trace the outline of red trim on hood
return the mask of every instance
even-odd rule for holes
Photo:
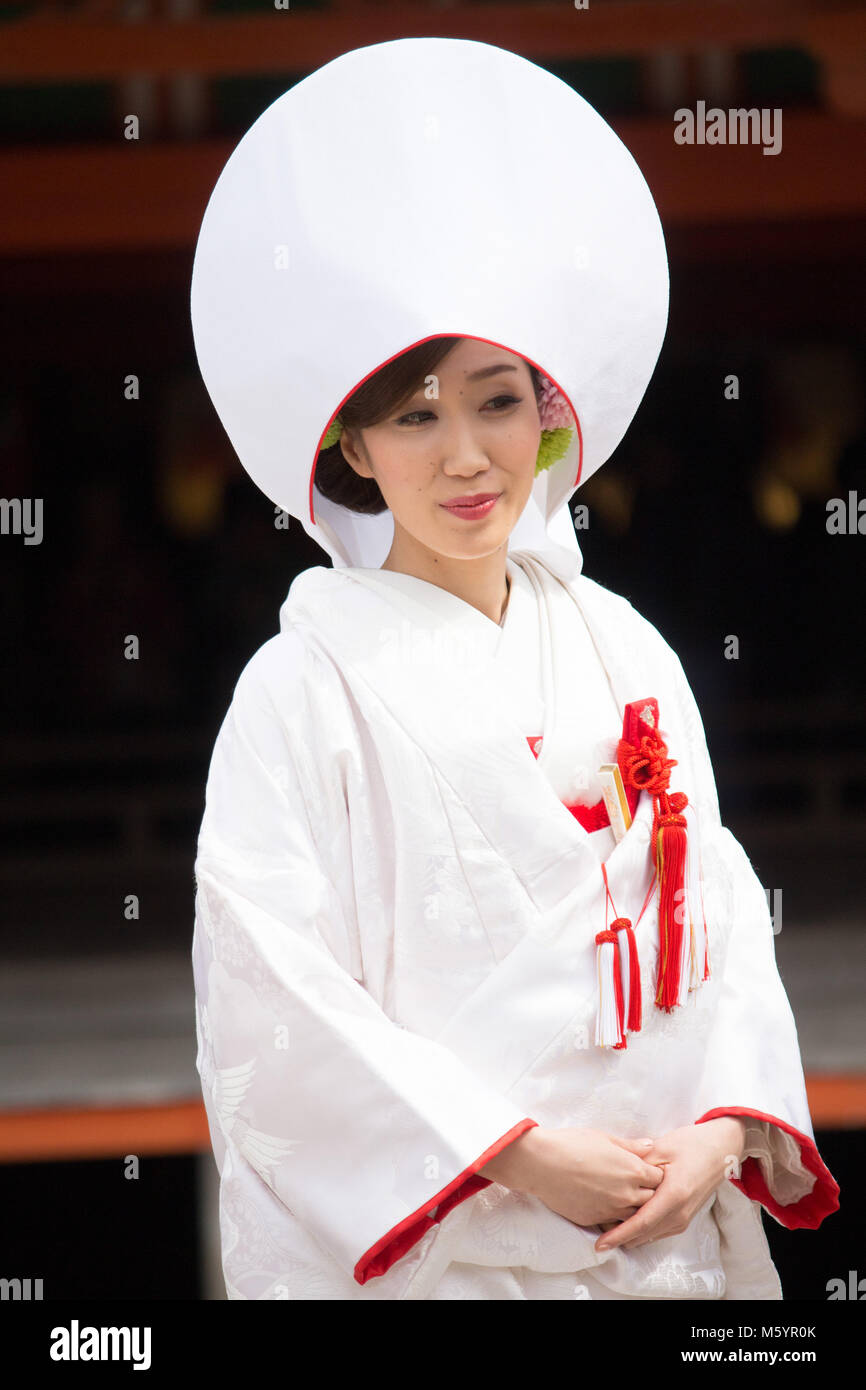
[[[383,1275],[436,1224],[451,1210],[460,1203],[491,1184],[491,1180],[478,1176],[477,1171],[518,1136],[539,1123],[527,1116],[513,1127],[443,1189],[393,1228],[361,1256],[354,1269],[354,1279],[362,1286],[369,1278]],[[431,1209],[439,1207],[434,1216],[428,1215]]]
[[[454,336],[484,342],[524,358],[539,370],[560,392],[567,401],[575,420],[579,447],[579,454],[577,475],[573,486],[577,486],[581,475],[584,453],[582,432],[578,415],[568,395],[546,369],[525,354],[502,343],[475,335],[463,333],[443,333],[430,334],[401,349],[375,367],[357,382],[344,396],[332,414],[321,434],[315,453],[310,475],[309,488],[309,500],[310,520],[313,525],[317,524],[314,512],[313,501],[314,476],[320,448],[324,437],[346,400],[377,372],[404,353],[421,344],[438,338]]]
[[[701,1123],[727,1115],[746,1116],[771,1123],[799,1141],[803,1165],[817,1177],[813,1190],[797,1202],[787,1205],[780,1204],[770,1194],[757,1159],[751,1156],[742,1163],[740,1179],[729,1180],[752,1200],[760,1203],[781,1225],[790,1230],[802,1228],[815,1229],[820,1226],[825,1217],[839,1209],[839,1186],[823,1162],[813,1141],[790,1124],[768,1113],[745,1107],[732,1106],[716,1108],[704,1114],[695,1123]]]

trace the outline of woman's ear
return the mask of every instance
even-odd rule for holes
[[[357,474],[362,477],[372,479],[374,476],[367,458],[367,452],[359,435],[357,439],[351,430],[344,427],[339,440],[344,459]]]

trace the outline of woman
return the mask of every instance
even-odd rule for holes
[[[780,1298],[758,1204],[787,1226],[815,1226],[838,1205],[838,1187],[815,1149],[793,1017],[777,972],[766,898],[743,850],[722,825],[700,717],[676,654],[627,601],[583,576],[567,500],[621,440],[647,386],[665,333],[668,285],[663,238],[652,198],[634,161],[602,119],[572,89],[514,54],[475,42],[418,38],[346,53],[286,93],[259,118],[227,163],[205,213],[193,274],[192,315],[199,366],[242,463],[280,512],[296,516],[334,562],[298,575],[281,610],[281,629],[244,668],[214,750],[196,862],[195,973],[199,1070],[221,1182],[223,1264],[229,1298],[349,1299]]]

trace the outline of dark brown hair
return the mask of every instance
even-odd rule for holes
[[[407,350],[374,373],[344,403],[336,417],[344,427],[356,431],[378,424],[411,398],[429,374],[462,339],[458,336],[444,336],[431,339]],[[319,452],[314,475],[315,485],[324,496],[350,510],[362,513],[378,514],[386,510],[387,506],[375,479],[361,476],[347,463],[338,440],[333,445]],[[527,362],[537,400],[541,390],[541,372]]]

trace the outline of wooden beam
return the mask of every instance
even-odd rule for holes
[[[183,1103],[113,1107],[61,1107],[0,1113],[0,1162],[18,1163],[123,1157],[127,1154],[145,1155],[201,1152],[210,1147],[206,1114],[202,1102],[194,1100]]]
[[[0,1113],[0,1163],[26,1163],[111,1158],[122,1159],[126,1154],[159,1155],[207,1152],[211,1147],[205,1107],[199,1099],[186,1102],[148,1106],[56,1108]],[[866,1127],[866,1075],[857,1073],[837,1074],[813,1074],[806,1077],[806,1090],[814,1129],[860,1129]]]
[[[782,146],[778,154],[764,154],[760,145],[675,145],[670,121],[630,119],[610,122],[638,162],[654,195],[662,221],[681,226],[758,219],[773,220],[862,215],[866,208],[866,183],[851,176],[853,169],[862,169],[866,160],[866,120],[785,108],[782,112]]]
[[[0,50],[0,79],[9,82],[115,81],[125,76],[190,73],[211,76],[309,72],[349,49],[403,37],[436,35],[490,42],[538,60],[646,55],[666,49],[697,50],[718,44],[741,49],[788,46],[819,50],[822,46],[851,51],[862,49],[866,35],[866,16],[858,0],[679,0],[620,0],[579,10],[567,3],[477,5],[442,8],[416,2],[381,6],[354,4],[316,12],[292,9],[258,16],[214,16],[186,21],[86,22],[71,16],[28,17],[3,23]]]
[[[814,1129],[858,1129],[866,1127],[866,1076],[854,1074],[806,1074],[807,1098]]]
[[[192,248],[214,183],[234,147],[234,142],[212,140],[190,143],[94,145],[50,148],[25,146],[0,150],[0,180],[5,192],[5,212],[0,224],[0,254]],[[784,113],[782,149],[778,155],[764,155],[760,146],[677,146],[673,140],[673,122],[657,118],[617,120],[611,123],[636,158],[650,186],[665,226],[684,227],[765,219],[770,221],[863,216],[866,211],[866,183],[852,173],[866,164],[866,121],[795,111]]]

